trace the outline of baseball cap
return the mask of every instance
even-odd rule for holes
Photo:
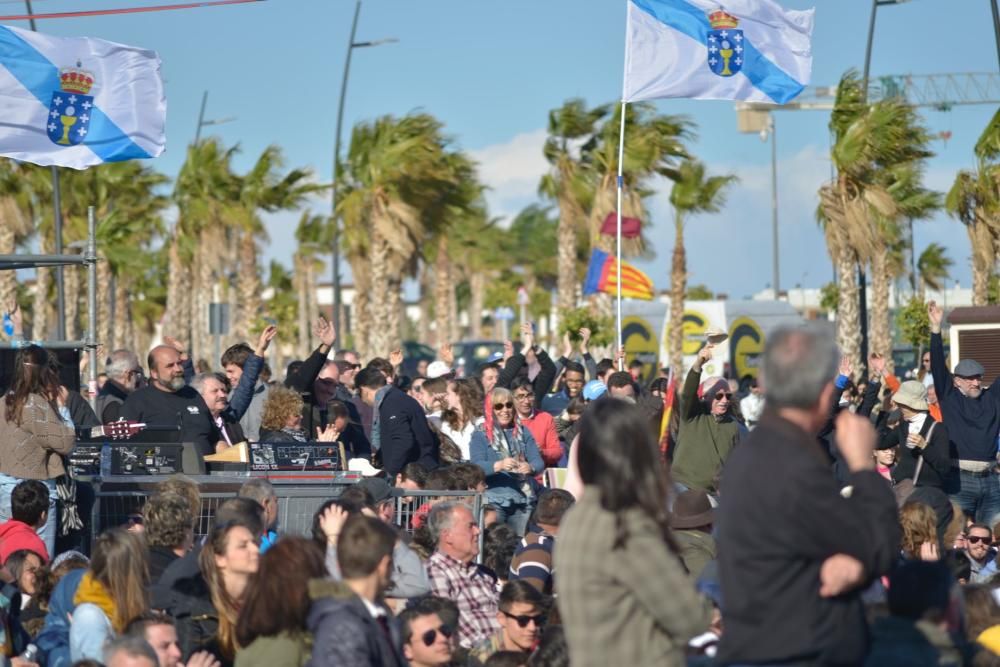
[[[392,489],[383,477],[366,477],[356,483],[370,492],[376,504],[392,497]]]
[[[430,379],[438,378],[452,373],[451,369],[444,361],[434,361],[429,364],[427,368],[427,377]]]
[[[498,351],[493,353],[487,358],[485,363],[491,363],[499,361],[503,359],[503,353]]]
[[[584,400],[592,401],[602,396],[606,393],[607,389],[606,385],[599,380],[590,380],[584,387],[582,393]]]

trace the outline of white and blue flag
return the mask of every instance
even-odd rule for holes
[[[796,97],[809,82],[812,68],[811,40],[814,10],[800,11],[786,10],[772,0],[628,0],[628,6],[623,101],[630,102],[661,98],[723,99],[783,104]]]
[[[0,25],[0,155],[45,166],[52,165],[83,169],[100,163],[157,157],[164,151],[166,105],[158,55],[151,51],[91,38],[61,38]]]

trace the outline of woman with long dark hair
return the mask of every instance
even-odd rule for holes
[[[41,480],[49,489],[49,509],[45,524],[39,532],[50,554],[54,554],[56,528],[57,524],[55,479],[66,473],[61,456],[71,452],[75,442],[75,432],[66,407],[67,390],[59,384],[55,360],[44,348],[32,345],[19,351],[15,361],[11,386],[4,398],[2,416],[0,420],[0,522],[11,520],[11,496],[16,485],[26,479]]]
[[[441,432],[448,437],[457,445],[461,452],[463,460],[470,461],[470,443],[473,433],[479,425],[483,423],[483,396],[475,379],[468,378],[450,380],[448,383],[446,396],[447,408],[442,415]]]
[[[224,667],[233,664],[239,646],[236,635],[237,619],[251,589],[259,566],[259,536],[254,533],[254,527],[241,520],[233,520],[214,526],[199,555],[199,575],[176,582],[169,594],[169,601],[164,610],[176,619],[178,637],[185,660],[198,651],[204,650],[214,655]]]
[[[697,593],[688,577],[671,536],[668,508],[670,483],[655,442],[640,408],[619,399],[605,397],[593,403],[582,418],[576,456],[584,492],[561,522],[555,555],[559,610],[565,629],[573,666],[620,664],[651,665],[684,665],[684,647],[689,639],[710,627],[712,604]]]
[[[236,639],[240,649],[236,657],[236,667],[245,667],[283,665],[289,667],[300,667],[308,659],[310,640],[306,621],[311,604],[309,589],[309,580],[326,578],[327,574],[323,552],[314,541],[303,537],[289,536],[281,539],[261,557],[259,570],[254,584],[247,594],[236,625]]]

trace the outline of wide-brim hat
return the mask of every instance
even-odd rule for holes
[[[927,395],[927,391],[922,382],[914,380],[910,380],[902,383],[897,391],[893,394],[892,399],[897,405],[904,406],[913,410],[924,411],[928,411]]]
[[[674,502],[672,513],[671,527],[677,529],[693,529],[713,524],[715,520],[715,510],[712,506],[708,494],[703,490],[691,489],[681,493]]]

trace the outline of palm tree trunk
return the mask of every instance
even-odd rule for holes
[[[567,197],[561,197],[559,201],[559,209],[560,213],[557,233],[558,269],[557,286],[558,310],[562,311],[576,307],[576,287],[577,281],[576,260],[577,224],[574,214],[574,207]]]
[[[451,305],[448,291],[455,291],[451,278],[451,262],[448,252],[448,240],[446,234],[441,234],[438,240],[434,271],[435,281],[435,315],[436,345],[440,347],[449,341],[452,329],[451,312]]]
[[[683,237],[683,219],[678,213],[675,222],[675,243],[672,255],[669,336],[670,364],[675,378],[681,378],[683,371],[683,324],[684,302],[686,283],[686,253]]]
[[[484,272],[480,271],[474,271],[469,275],[470,298],[469,309],[470,331],[470,338],[476,340],[482,338],[482,312],[484,308],[486,284],[486,276]]]
[[[870,350],[880,354],[886,361],[886,366],[889,371],[893,372],[892,351],[892,342],[890,322],[890,309],[889,304],[891,277],[887,265],[887,255],[883,248],[873,254],[871,262],[872,286],[872,301],[870,309]]]
[[[449,341],[456,341],[461,339],[460,330],[460,321],[458,308],[457,285],[453,282],[452,287],[449,291],[448,299],[449,317],[450,327],[447,339]],[[454,281],[456,274],[454,267],[452,265],[451,275]]]
[[[860,314],[858,306],[859,290],[857,279],[857,266],[856,255],[851,249],[844,247],[837,250],[837,270],[839,281],[837,316],[837,341],[841,354],[850,358],[855,368],[861,368],[860,345]]]
[[[387,357],[391,351],[401,348],[402,344],[402,324],[405,319],[405,307],[402,297],[402,279],[399,274],[389,274],[388,296],[389,300],[387,309],[389,317],[387,335],[388,346],[383,354]]]
[[[297,341],[296,356],[301,359],[306,358],[309,354],[311,339],[310,340],[311,331],[308,286],[308,277],[309,263],[308,259],[300,254],[296,254],[294,265],[293,284],[297,297],[297,326],[298,332]]]
[[[3,197],[0,201],[0,254],[11,255],[15,253],[16,247],[16,235],[14,230],[15,224],[10,216],[17,213],[11,199]],[[17,289],[16,271],[0,270],[0,308],[6,311],[15,300]]]
[[[80,326],[81,268],[75,265],[64,267],[65,313],[67,340],[79,340],[81,335]]]
[[[417,337],[420,342],[428,342],[431,340],[430,329],[430,324],[431,314],[433,310],[432,295],[433,288],[431,283],[434,276],[430,266],[421,260],[419,267],[419,272],[418,279],[420,291],[420,318],[417,327]]]
[[[240,275],[238,288],[240,317],[238,324],[235,328],[235,335],[237,340],[251,340],[251,331],[255,322],[261,311],[261,299],[262,285],[257,262],[257,248],[253,233],[244,232],[240,244],[240,257],[239,261]]]
[[[371,273],[370,297],[367,308],[370,320],[367,338],[367,351],[373,356],[387,356],[390,351],[390,342],[393,337],[390,331],[392,320],[399,320],[391,315],[390,290],[388,270],[389,250],[387,242],[377,232],[373,230],[370,251]]]
[[[52,326],[51,309],[52,300],[49,295],[52,279],[52,268],[38,267],[36,271],[36,282],[33,296],[32,317],[32,338],[36,340],[49,340],[50,330]],[[43,233],[40,239],[39,250],[40,254],[48,254],[50,250],[50,243],[48,237]]]
[[[972,248],[972,272],[973,294],[973,306],[983,306],[988,304],[988,285],[995,259],[994,244],[991,231],[985,221],[978,220],[966,226]]]
[[[113,335],[109,339],[111,348],[137,350],[134,323],[131,311],[131,300],[128,286],[126,281],[119,278],[116,282],[113,298],[115,302],[115,320],[112,327]]]

